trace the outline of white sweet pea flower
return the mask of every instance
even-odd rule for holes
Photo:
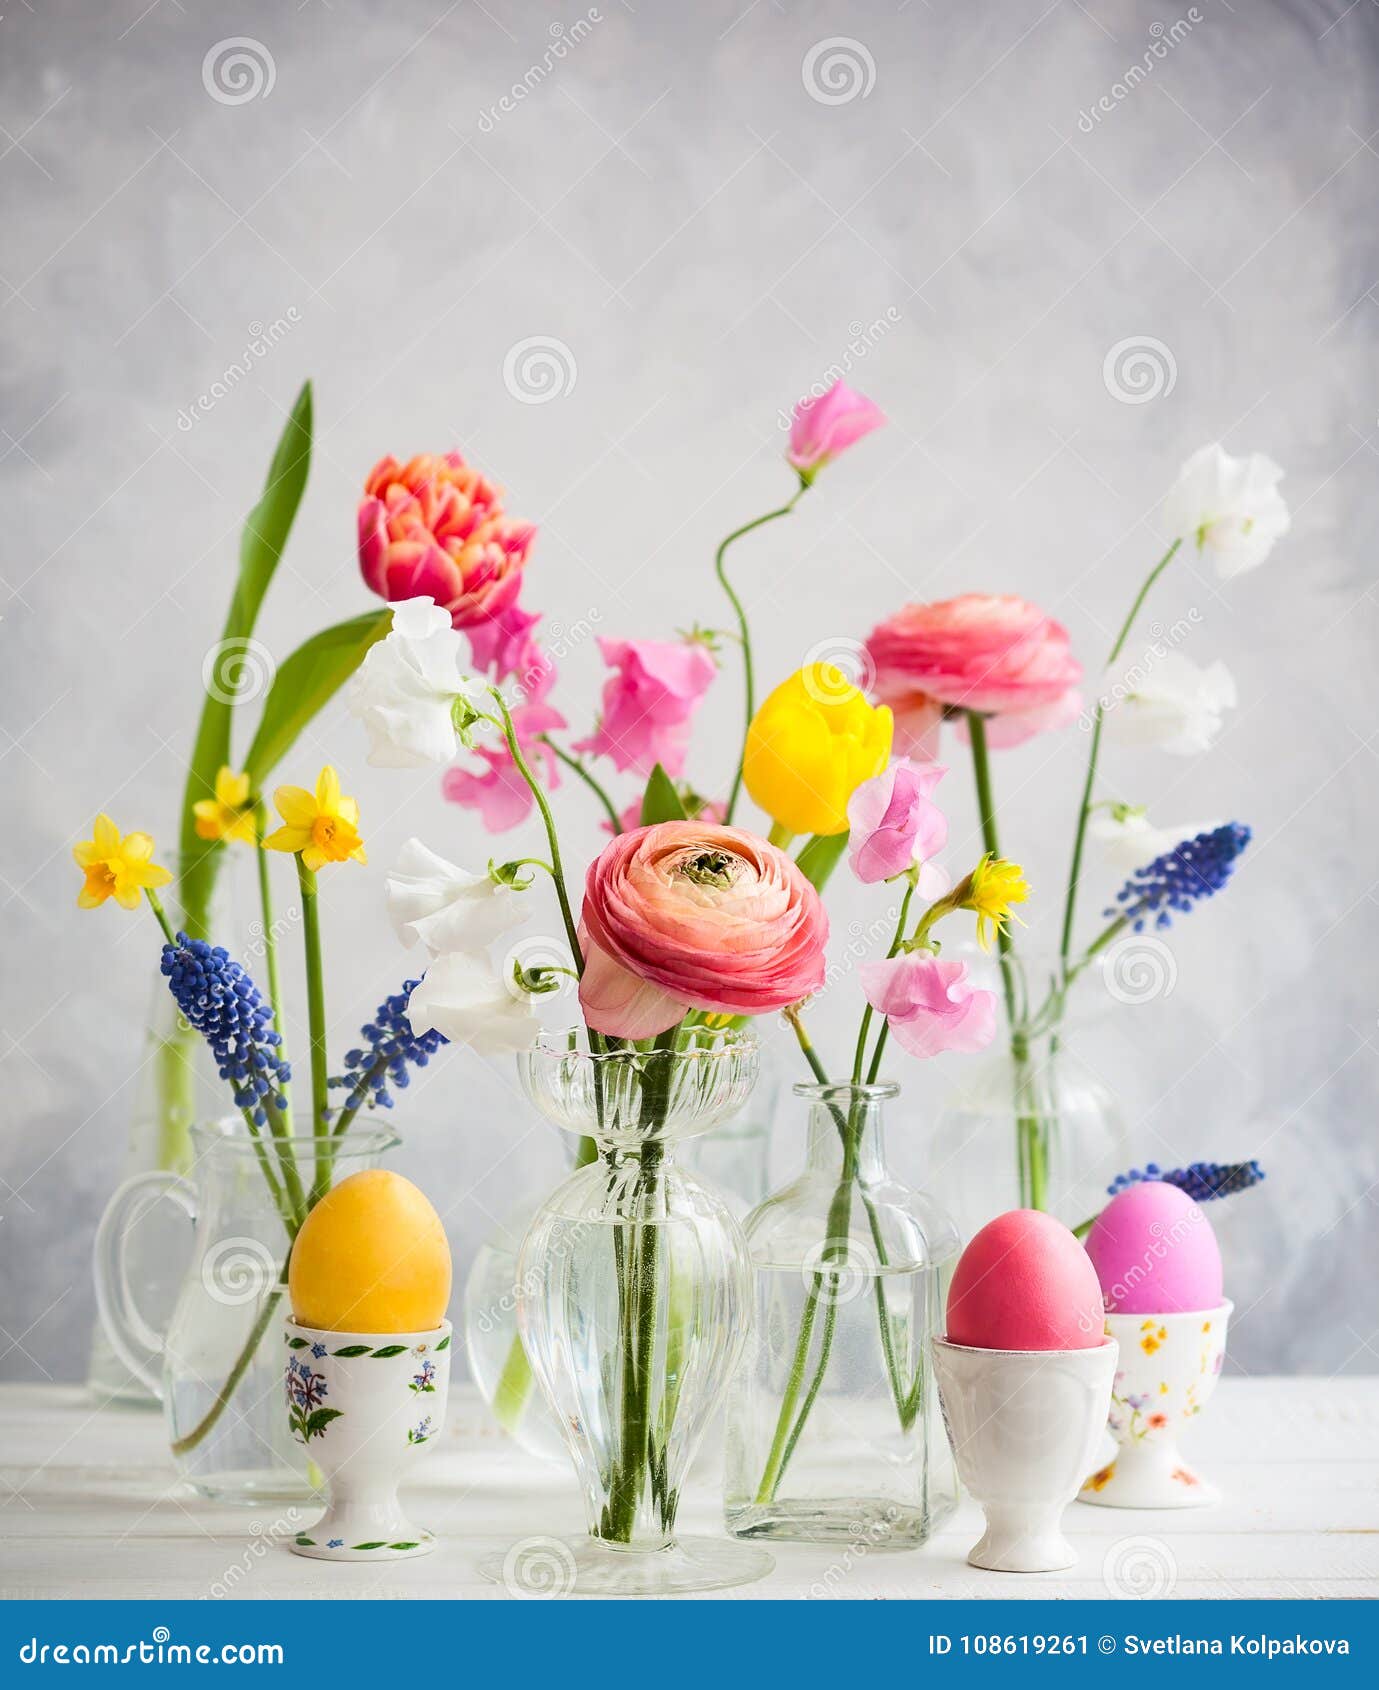
[[[1186,542],[1195,541],[1200,552],[1212,555],[1220,578],[1230,578],[1259,566],[1266,558],[1277,540],[1290,529],[1291,517],[1277,486],[1284,471],[1261,453],[1234,459],[1215,442],[1198,450],[1185,464],[1164,505],[1164,519],[1170,533]]]
[[[1166,828],[1153,825],[1142,808],[1115,804],[1110,811],[1096,812],[1089,824],[1089,833],[1102,849],[1108,863],[1121,874],[1128,874],[1172,850],[1181,843],[1216,827],[1218,823],[1184,824]]]
[[[350,686],[348,702],[352,714],[362,721],[370,737],[369,765],[384,767],[419,767],[452,762],[462,741],[452,716],[455,700],[461,697],[476,709],[492,709],[493,701],[484,682],[465,674],[466,649],[463,637],[452,628],[450,616],[427,596],[395,603],[391,633],[370,648]]]
[[[483,1054],[511,1054],[529,1047],[538,1035],[539,1023],[526,1001],[519,1001],[485,955],[469,951],[458,951],[434,958],[421,982],[412,990],[407,1015],[416,1035],[434,1029],[455,1044],[465,1045]]]
[[[420,941],[433,956],[452,951],[477,951],[526,920],[529,912],[521,893],[510,884],[497,882],[490,873],[475,874],[442,858],[414,836],[405,843],[385,883],[388,912],[398,936],[408,947]]]
[[[1107,677],[1102,693],[1107,712],[1106,720],[1112,737],[1124,744],[1153,747],[1178,755],[1190,755],[1207,750],[1222,725],[1223,712],[1238,703],[1234,679],[1220,660],[1202,669],[1180,652],[1168,652],[1146,665],[1142,673]]]

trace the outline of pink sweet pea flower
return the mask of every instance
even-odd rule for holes
[[[610,757],[617,768],[649,775],[658,761],[672,778],[682,772],[688,741],[690,720],[717,672],[710,652],[699,642],[624,641],[600,637],[598,642],[605,662],[615,671],[603,688],[601,718],[593,735],[573,745],[572,750]]]
[[[917,952],[862,964],[857,972],[867,1002],[886,1018],[892,1034],[907,1052],[924,1060],[950,1050],[968,1053],[980,1051],[990,1045],[996,1030],[996,1000],[993,992],[967,985],[965,963],[941,959],[928,952]]]
[[[868,398],[852,390],[840,379],[820,397],[806,397],[795,406],[787,459],[808,482],[828,462],[869,433],[883,425],[886,419],[877,406]]]
[[[947,841],[947,819],[929,797],[947,770],[942,766],[901,760],[855,789],[846,807],[850,830],[849,863],[856,877],[867,885],[888,880],[908,871],[917,861],[922,864],[919,890],[924,897],[933,898],[946,889],[947,876],[929,861]]]
[[[540,619],[540,615],[527,612],[514,602],[493,613],[485,613],[466,627],[473,662],[478,672],[491,673],[493,680],[500,681],[529,667],[537,650],[533,632]]]

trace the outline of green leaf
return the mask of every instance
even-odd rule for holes
[[[686,811],[673,783],[662,766],[657,762],[648,780],[643,797],[639,820],[641,826],[653,825],[672,820],[686,819]]]
[[[395,1551],[405,1551],[414,1549],[419,1547],[419,1541],[404,1541],[406,1540],[392,1543],[386,1546]]]
[[[434,1347],[437,1352],[445,1350],[449,1347],[451,1340],[450,1335],[447,1335],[438,1343]]]
[[[301,1546],[316,1546],[317,1541],[304,1534],[298,1534],[295,1539],[296,1543]]]
[[[308,1347],[308,1340],[298,1337],[293,1337],[288,1340],[288,1346],[293,1349],[299,1349]]]
[[[238,693],[251,681],[255,666],[247,649],[262,601],[283,550],[306,483],[312,444],[312,394],[309,382],[301,390],[277,446],[262,497],[247,517],[241,540],[238,576],[219,643],[206,657],[217,685],[207,689],[189,766],[180,819],[180,899],[185,929],[194,937],[205,937],[210,899],[224,846],[199,839],[194,825],[193,802],[213,795],[216,773],[231,760],[232,713]]]
[[[361,1344],[355,1344],[342,1347],[331,1353],[336,1357],[356,1357],[370,1354],[370,1346]]]
[[[373,1352],[374,1359],[386,1359],[405,1352],[410,1346],[399,1344],[378,1347]]]
[[[253,792],[260,793],[266,780],[308,724],[358,668],[369,648],[390,631],[392,618],[391,608],[366,614],[317,632],[281,664],[264,704],[262,715],[244,764]]]
[[[327,1425],[335,1419],[342,1416],[343,1411],[331,1408],[318,1408],[311,1413],[306,1422],[307,1437],[322,1435]]]
[[[814,835],[809,839],[796,858],[797,865],[817,891],[822,892],[848,845],[849,832],[845,829],[842,833],[831,835]]]
[[[358,1551],[370,1551],[384,1548],[389,1546],[385,1541],[375,1541],[363,1542],[350,1546],[351,1550]]]

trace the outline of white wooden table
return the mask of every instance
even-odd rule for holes
[[[175,1484],[155,1413],[96,1408],[78,1387],[0,1386],[0,1598],[121,1598],[502,1597],[506,1592],[479,1577],[477,1561],[520,1541],[580,1531],[584,1522],[571,1475],[526,1457],[491,1426],[471,1388],[453,1392],[448,1426],[431,1459],[423,1493],[409,1498],[414,1516],[443,1537],[430,1557],[385,1565],[334,1566],[291,1555],[282,1541],[313,1518],[315,1511],[266,1506],[253,1510],[206,1502]],[[1227,1496],[1218,1509],[1142,1513],[1072,1505],[1064,1523],[1082,1558],[1076,1569],[1048,1576],[991,1574],[969,1568],[964,1556],[980,1530],[970,1500],[924,1550],[889,1554],[858,1549],[775,1546],[775,1573],[733,1594],[742,1598],[1123,1597],[1133,1592],[1180,1597],[1373,1597],[1379,1594],[1379,1377],[1332,1380],[1227,1378],[1186,1448]],[[717,1465],[701,1457],[680,1513],[683,1530],[718,1530]]]

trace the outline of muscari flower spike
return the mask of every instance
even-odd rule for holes
[[[1135,932],[1141,932],[1151,916],[1159,928],[1171,926],[1171,912],[1188,913],[1196,900],[1209,897],[1224,887],[1232,875],[1237,860],[1252,838],[1252,829],[1234,821],[1189,839],[1135,871],[1116,896],[1116,904],[1103,913],[1128,920]]]
[[[291,1078],[290,1066],[278,1053],[282,1040],[274,1025],[273,1011],[242,966],[230,958],[225,948],[178,933],[176,943],[163,946],[161,970],[184,1018],[208,1041],[217,1062],[221,1078],[231,1083],[236,1106],[251,1111],[255,1124],[266,1126],[268,1106],[281,1110],[285,1105],[283,1090]]]
[[[1196,1162],[1184,1168],[1163,1172],[1155,1162],[1148,1163],[1143,1171],[1135,1168],[1118,1175],[1106,1191],[1112,1197],[1140,1182],[1160,1181],[1176,1186],[1198,1203],[1220,1199],[1248,1189],[1267,1178],[1257,1159],[1245,1162],[1227,1164]]]
[[[406,1015],[410,997],[420,980],[407,980],[399,993],[392,995],[381,1004],[373,1021],[360,1029],[367,1048],[350,1049],[345,1058],[346,1074],[329,1079],[330,1087],[350,1087],[344,1107],[353,1112],[367,1101],[370,1107],[392,1108],[394,1100],[387,1088],[389,1079],[398,1090],[409,1085],[410,1067],[424,1067],[440,1047],[450,1042],[434,1029],[417,1037]]]

